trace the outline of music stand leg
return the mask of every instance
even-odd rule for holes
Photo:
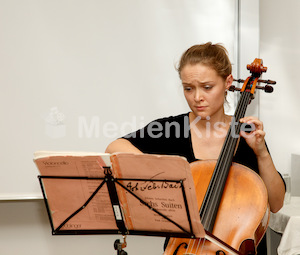
[[[117,255],[127,255],[127,252],[122,249],[125,248],[127,245],[126,240],[126,236],[123,236],[123,243],[121,243],[120,239],[116,239],[114,243],[114,249],[117,250]]]

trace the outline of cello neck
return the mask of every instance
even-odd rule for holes
[[[243,86],[240,90],[241,92],[241,96],[239,101],[233,118],[220,154],[218,159],[211,179],[202,204],[200,210],[200,217],[205,230],[211,233],[213,229],[218,210],[227,178],[232,162],[235,150],[239,137],[241,126],[240,119],[245,116],[245,114],[248,104],[250,103],[255,91],[258,80],[262,73],[267,71],[267,67],[263,67],[262,59],[257,58],[249,65],[247,65],[247,69],[250,70],[251,74],[244,82]]]
[[[241,95],[241,97],[239,101],[233,118],[232,119],[231,125],[228,131],[220,154],[215,167],[212,177],[205,196],[202,205],[200,209],[200,218],[205,230],[212,233],[213,228],[216,217],[223,192],[227,178],[232,162],[235,150],[239,137],[241,127],[241,123],[238,121],[244,116],[252,94],[248,91],[244,91]]]

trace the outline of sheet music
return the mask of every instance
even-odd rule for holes
[[[185,204],[180,183],[171,182],[168,180],[183,180],[187,203],[189,207],[188,209],[191,213],[192,228],[195,236],[200,237],[204,236],[204,231],[200,221],[193,180],[191,173],[189,164],[183,157],[175,156],[167,156],[144,154],[123,154],[114,154],[112,157],[112,165],[117,178],[130,178],[149,179],[152,181],[139,181],[135,180],[125,181],[120,181],[123,185],[155,209],[184,228],[186,231],[190,232],[190,228]],[[118,194],[122,201],[121,205],[124,211],[127,224],[129,229],[168,232],[181,232],[182,230],[172,223],[147,207],[143,204],[127,191],[117,185]],[[158,180],[166,180],[164,181],[156,181]]]
[[[104,180],[58,179],[43,179],[44,190],[46,191],[47,201],[51,210],[51,216],[54,228],[55,229],[84,204],[102,182]],[[110,165],[110,154],[81,153],[65,152],[60,153],[50,152],[38,153],[36,157],[35,162],[42,176],[57,176],[84,177],[82,176],[104,178],[103,166]],[[90,230],[101,229],[118,229],[116,225],[115,220],[108,193],[107,187],[104,185],[90,202],[85,209],[81,211],[67,222],[60,230],[82,230],[86,229]]]

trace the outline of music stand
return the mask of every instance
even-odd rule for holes
[[[190,202],[187,198],[186,189],[191,189],[185,185],[193,185],[192,183],[188,183],[186,179],[132,178],[118,178],[114,177],[111,166],[102,166],[104,177],[78,176],[63,176],[41,175],[38,176],[53,235],[69,235],[102,234],[122,234],[123,238],[123,244],[118,238],[114,243],[114,247],[118,255],[122,255],[127,253],[122,249],[126,246],[126,235],[133,235],[158,236],[172,237],[191,238],[204,236],[204,231],[199,218],[198,221],[194,219],[195,212],[191,213]],[[181,212],[184,211],[187,225],[183,225],[177,222],[158,209],[156,203],[150,202],[142,198],[139,194],[135,193],[131,183],[135,182],[135,188],[140,185],[147,183],[148,187],[143,186],[146,189],[152,185],[152,189],[159,187],[173,187],[173,192],[175,191],[182,197],[177,201],[184,201],[180,204]],[[90,191],[90,195],[83,200],[81,200],[81,204],[72,205],[72,211],[69,210],[69,215],[57,219],[53,211],[58,212],[59,205],[64,210],[65,196],[68,196],[68,191],[59,193],[60,197],[53,190],[53,188],[58,189],[68,186],[81,187],[85,182],[88,187],[91,182],[94,187],[93,191]],[[157,218],[151,222],[157,221],[157,225],[162,225],[162,220],[167,227],[165,230],[157,228],[151,229],[144,228],[144,223],[140,224],[131,224],[127,214],[134,200],[139,203],[140,208],[148,210]],[[106,215],[107,219],[114,219],[114,223],[102,226],[96,218],[92,228],[83,227],[78,224],[76,229],[76,223],[81,221],[85,211],[90,210],[91,204],[96,202],[101,204],[102,209],[106,210],[111,215]],[[103,203],[98,199],[102,196],[106,196]],[[101,227],[95,228],[96,222]],[[127,196],[126,204],[123,196]],[[76,185],[75,182],[80,182],[80,185]],[[179,209],[179,204],[177,206],[174,210]],[[116,156],[115,160],[118,160],[118,156]],[[159,202],[159,197],[156,198]],[[170,210],[166,212],[170,213]],[[198,212],[196,214],[199,217]]]

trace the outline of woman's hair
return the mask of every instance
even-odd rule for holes
[[[202,64],[214,69],[220,77],[221,76],[224,80],[231,74],[232,70],[232,66],[228,56],[228,53],[225,47],[220,44],[213,44],[209,41],[208,43],[199,45],[194,45],[184,52],[180,60],[177,70],[180,76],[183,68],[188,64],[193,65],[198,64]]]

